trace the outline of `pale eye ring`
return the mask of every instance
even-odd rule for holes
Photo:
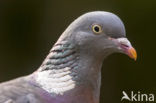
[[[96,34],[100,34],[102,31],[102,27],[99,25],[96,24],[92,26],[92,31]]]

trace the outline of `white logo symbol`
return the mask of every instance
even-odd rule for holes
[[[122,95],[121,101],[125,100],[132,101],[147,101],[151,102],[149,101],[154,101],[155,97],[154,99],[154,94],[143,94],[139,91],[136,93],[135,93],[132,91],[131,90],[131,95],[127,96],[129,95],[124,91],[122,91],[123,97]]]
[[[124,99],[126,99],[130,101],[130,99],[126,93],[125,91],[121,92],[123,93],[123,98],[122,96],[121,101]]]

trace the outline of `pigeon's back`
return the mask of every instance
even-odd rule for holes
[[[31,77],[27,76],[26,77],[22,77],[0,84],[0,103],[43,103],[42,99],[40,98],[39,93],[37,93],[39,88],[37,87],[36,87],[30,83],[29,83],[28,79]]]

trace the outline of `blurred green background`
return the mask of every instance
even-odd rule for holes
[[[63,0],[56,0],[58,1],[50,0],[1,0],[0,3],[0,82],[8,80],[21,76],[29,74],[36,70],[40,65],[48,53],[52,46],[56,41],[61,34],[70,23],[79,16],[84,13],[91,11],[99,10],[112,12],[118,15],[123,21],[125,25],[127,33],[127,36],[133,45],[136,49],[138,53],[138,60],[135,62],[127,57],[126,55],[120,54],[114,54],[107,58],[103,64],[105,68],[102,69],[102,80],[101,99],[101,103],[121,103],[121,98],[123,90],[129,93],[132,91],[144,93],[152,93],[156,95],[156,81],[155,83],[156,75],[156,37],[156,0]]]

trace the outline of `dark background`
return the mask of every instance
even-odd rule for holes
[[[156,75],[156,64],[155,60],[156,56],[156,30],[156,0],[63,0],[59,0],[55,1],[49,0],[1,0],[0,3],[0,80],[1,82],[15,78],[23,75],[27,75],[33,72],[38,68],[49,51],[58,38],[68,25],[76,18],[85,12],[99,10],[112,12],[118,15],[123,21],[125,25],[127,32],[127,36],[133,45],[136,49],[138,53],[138,58],[136,62],[132,60],[125,55],[121,54],[114,54],[105,60],[104,65],[105,68],[102,69],[102,82],[101,99],[101,103],[120,103],[121,98],[123,90],[130,94],[131,91],[145,93],[152,93],[156,95],[156,81],[155,83]]]

